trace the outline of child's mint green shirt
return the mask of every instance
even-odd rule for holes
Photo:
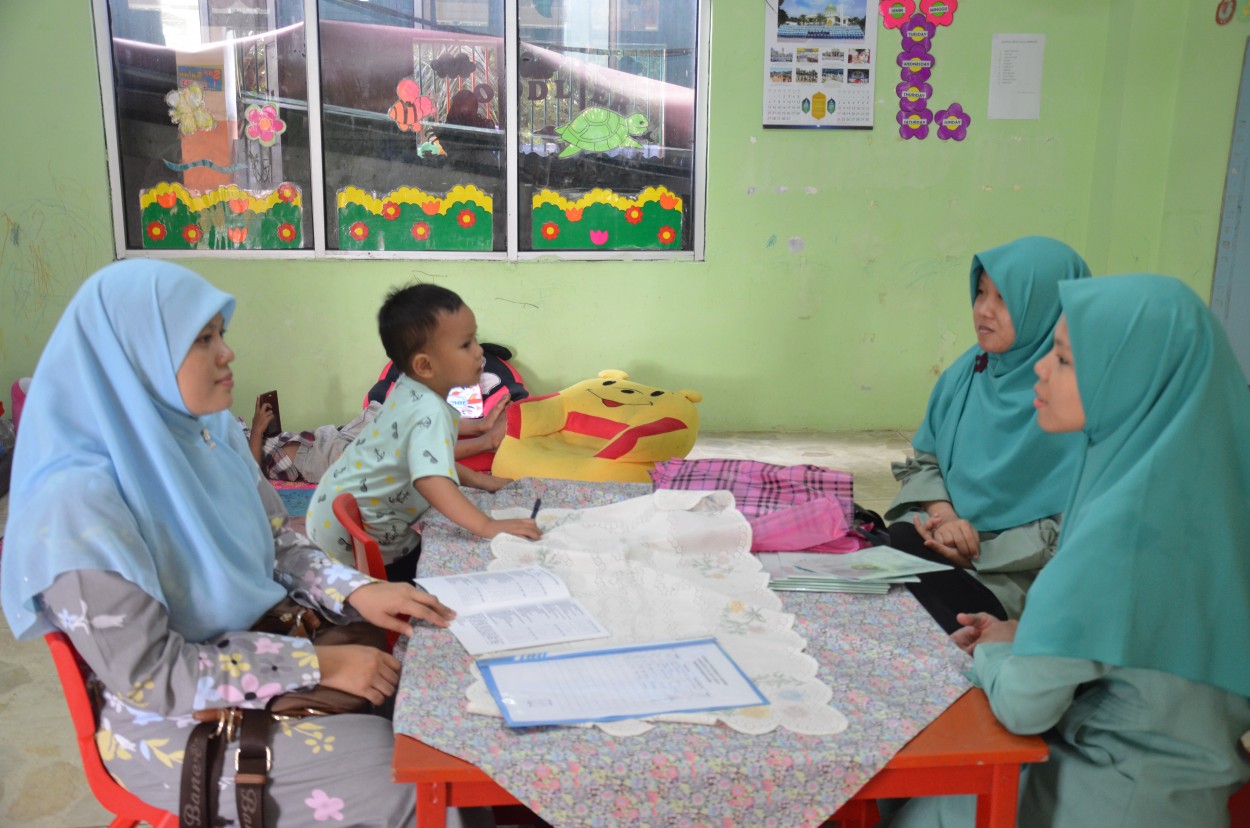
[[[459,415],[442,397],[411,377],[401,376],[388,395],[378,416],[325,472],[311,500],[307,518],[308,536],[336,560],[351,564],[354,558],[349,537],[332,512],[332,502],[341,492],[351,492],[357,500],[365,530],[378,541],[383,561],[388,565],[419,546],[419,537],[412,525],[431,505],[417,492],[413,481],[430,476],[446,477],[458,483],[454,454]]]

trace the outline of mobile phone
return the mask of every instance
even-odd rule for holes
[[[273,413],[273,418],[269,425],[264,432],[264,437],[270,437],[278,435],[282,432],[278,399],[278,395],[276,390],[270,390],[257,396],[257,407],[266,403],[270,405]]]

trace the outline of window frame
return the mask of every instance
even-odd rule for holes
[[[506,251],[347,251],[327,248],[327,225],[323,160],[310,165],[311,187],[303,196],[311,211],[313,244],[310,248],[291,250],[162,250],[127,247],[126,216],[122,180],[116,88],[112,57],[112,33],[109,25],[108,0],[92,0],[97,57],[104,122],[115,253],[117,258],[201,258],[307,260],[473,260],[518,262],[538,260],[615,261],[704,261],[707,206],[708,102],[710,88],[711,0],[694,0],[697,15],[694,100],[694,164],[692,190],[696,204],[689,221],[693,249],[676,251],[648,250],[583,250],[523,251],[519,250],[520,228],[518,156],[519,144],[519,0],[504,0],[505,28],[504,39],[507,100],[505,126],[507,208],[506,213]],[[322,111],[320,80],[321,58],[318,0],[303,0],[305,34],[309,144],[309,158],[322,159],[322,116],[310,117]]]

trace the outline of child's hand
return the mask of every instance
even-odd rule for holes
[[[956,619],[963,627],[950,635],[951,639],[964,651],[971,654],[979,643],[1013,642],[1018,622],[1014,621],[1003,621],[987,613],[958,613]]]
[[[519,519],[490,520],[478,534],[485,538],[492,538],[501,533],[505,533],[515,535],[533,540],[541,539],[542,533],[533,519]]]
[[[507,419],[503,414],[510,403],[509,392],[505,391],[503,399],[483,421],[483,435],[486,446],[482,451],[493,451],[499,448],[506,431]]]
[[[263,403],[258,400],[256,406],[251,426],[251,435],[257,435],[258,434],[263,435],[274,418],[274,413],[272,407],[269,403]]]

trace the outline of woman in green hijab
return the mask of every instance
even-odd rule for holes
[[[1051,758],[1024,773],[1018,820],[1019,826],[1227,826],[1227,799],[1250,775],[1250,762],[1238,738],[1250,728],[1250,449],[1250,392],[1219,324],[1192,290],[1171,277],[1134,274],[1066,284],[1060,288],[1064,316],[1055,330],[1055,349],[1037,364],[1036,404],[1038,424],[1047,431],[1080,433],[1085,446],[1078,477],[1066,502],[1063,532],[1056,556],[1037,578],[1019,625],[980,614],[964,616],[954,639],[973,654],[975,675],[1003,726],[1016,733],[1047,733]],[[974,806],[968,797],[910,801],[891,826],[972,826]]]
[[[1045,237],[1026,237],[975,255],[969,275],[977,342],[941,375],[930,397],[925,419],[913,438],[914,457],[893,467],[903,486],[887,512],[892,546],[957,568],[925,575],[909,589],[948,633],[958,629],[957,612],[985,611],[1004,619],[1020,617],[1026,592],[1040,568],[1053,556],[1059,532],[1059,513],[1075,473],[1080,441],[1073,435],[1046,434],[1033,421],[1032,365],[1051,348],[1053,329],[1059,315],[1059,285],[1090,277],[1084,259],[1064,243]]]

